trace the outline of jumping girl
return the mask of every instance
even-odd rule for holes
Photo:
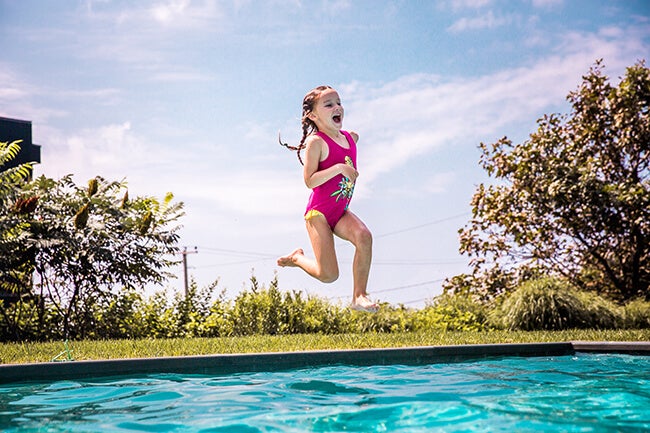
[[[360,311],[376,312],[379,306],[370,300],[366,291],[372,258],[372,235],[364,223],[348,209],[358,174],[356,160],[356,144],[359,138],[356,133],[341,130],[344,112],[338,93],[329,86],[319,86],[311,91],[304,97],[302,109],[302,139],[297,147],[289,146],[280,140],[280,144],[297,152],[299,161],[304,165],[303,175],[306,186],[312,190],[305,214],[306,226],[315,256],[314,260],[306,257],[303,250],[299,248],[277,260],[278,265],[284,267],[299,267],[313,277],[325,283],[334,282],[340,276],[334,243],[334,235],[352,243],[355,248],[353,263],[353,294],[350,308]],[[305,161],[299,154],[305,148]]]

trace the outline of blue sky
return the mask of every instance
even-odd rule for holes
[[[126,179],[131,195],[163,196],[169,190],[186,206],[180,245],[199,252],[188,256],[189,272],[202,287],[215,280],[234,297],[253,274],[267,284],[277,271],[281,290],[300,290],[346,303],[351,295],[351,247],[337,241],[342,276],[333,284],[320,284],[295,269],[277,268],[275,258],[300,246],[311,252],[302,217],[308,194],[296,156],[277,145],[277,133],[295,144],[300,138],[300,113],[303,94],[319,84],[330,84],[340,92],[346,112],[343,128],[359,132],[359,178],[351,208],[366,222],[376,237],[369,291],[375,299],[419,308],[440,292],[443,279],[466,271],[468,259],[458,254],[458,230],[470,219],[470,199],[478,183],[489,181],[478,165],[478,143],[492,143],[504,135],[520,143],[536,128],[536,120],[546,113],[567,112],[566,94],[575,89],[596,59],[603,58],[607,75],[616,83],[627,67],[650,56],[650,7],[645,0],[576,1],[562,0],[321,1],[187,0],[116,1],[0,0],[0,116],[32,120],[34,141],[42,146],[42,163],[34,172],[56,178],[71,173],[80,185],[97,174],[112,180]],[[168,287],[182,290],[182,266],[177,266]]]

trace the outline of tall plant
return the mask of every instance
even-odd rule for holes
[[[21,182],[28,178],[32,165],[31,163],[26,163],[7,169],[3,169],[2,167],[15,158],[20,150],[20,144],[23,140],[16,140],[10,143],[8,142],[0,142],[0,194],[5,194],[10,191],[17,182]]]
[[[29,177],[32,166],[30,163],[21,164],[15,167],[4,169],[4,166],[15,158],[20,150],[21,139],[11,142],[0,142],[0,291],[3,298],[13,298],[24,288],[29,271],[29,267],[25,268],[25,251],[19,247],[25,237],[23,215],[30,213],[36,205],[36,199],[27,199],[18,194]]]
[[[149,284],[161,284],[171,275],[166,270],[176,262],[179,220],[182,215],[182,203],[174,203],[171,192],[162,201],[152,197],[140,197],[129,199],[125,183],[108,181],[100,177],[91,178],[87,186],[77,186],[69,174],[58,181],[41,176],[13,192],[20,200],[31,200],[32,206],[24,212],[16,212],[4,205],[3,217],[11,215],[19,220],[13,227],[12,244],[13,251],[23,254],[23,269],[33,275],[32,287],[24,297],[36,300],[38,321],[42,323],[54,312],[54,322],[59,324],[56,335],[67,338],[84,338],[94,326],[93,305],[106,303],[116,289],[124,287],[142,288]],[[13,339],[20,335],[20,323],[9,323],[6,328],[14,331]]]

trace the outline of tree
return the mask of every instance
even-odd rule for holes
[[[14,191],[21,188],[30,177],[31,164],[26,163],[5,170],[1,167],[14,159],[20,150],[20,144],[23,140],[17,140],[10,143],[6,142],[0,142],[0,178],[0,206],[10,211],[0,221],[0,294],[2,298],[7,299],[15,298],[29,279],[23,265],[23,253],[5,248],[12,244],[21,236],[20,230],[21,220],[20,214],[28,213],[35,207],[36,199],[15,199]]]
[[[450,289],[471,285],[484,297],[493,297],[534,276],[549,273],[563,276],[578,287],[601,291],[621,301],[650,295],[650,71],[642,61],[629,68],[617,87],[611,85],[603,72],[602,62],[598,61],[583,78],[582,84],[566,98],[572,106],[570,115],[550,114],[538,119],[538,129],[523,143],[514,145],[506,136],[492,145],[479,144],[482,151],[480,163],[489,175],[499,181],[492,185],[479,185],[472,199],[473,217],[460,232],[460,252],[471,256],[472,276],[458,276],[447,283]]]
[[[42,327],[47,323],[57,323],[57,328],[50,333],[52,337],[83,338],[94,325],[94,308],[114,296],[115,290],[123,288],[142,288],[149,284],[161,284],[171,275],[165,270],[175,263],[173,256],[178,252],[177,242],[178,220],[183,215],[181,203],[173,203],[171,192],[161,201],[151,197],[129,198],[123,182],[110,182],[100,177],[91,178],[87,187],[76,186],[69,174],[58,181],[42,176],[7,193],[0,211],[0,252],[15,259],[11,264],[0,260],[0,274],[10,275],[19,269],[21,274],[30,276],[30,287],[12,287],[20,296],[14,315],[10,315],[7,308],[3,309],[4,327],[9,334],[2,337],[16,339],[24,333],[19,315],[26,315],[26,304],[35,316],[30,319]]]
[[[6,170],[0,170],[0,192],[6,192],[12,188],[17,183],[22,182],[28,178],[32,165],[31,163],[25,163]],[[17,140],[10,143],[6,142],[0,142],[0,169],[8,162],[14,159],[20,150],[20,144],[23,140]]]

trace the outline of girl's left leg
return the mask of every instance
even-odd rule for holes
[[[277,260],[277,265],[282,266],[299,267],[313,277],[325,283],[330,283],[335,281],[339,277],[339,272],[334,243],[334,236],[332,231],[324,216],[321,215],[308,219],[305,223],[312,246],[315,258],[311,259],[305,256],[303,250],[299,248],[288,255],[281,257]]]
[[[379,306],[368,299],[367,288],[372,258],[372,234],[365,224],[352,212],[346,211],[335,227],[334,232],[337,236],[352,243],[355,247],[355,253],[353,261],[353,293],[352,308],[372,312],[376,312]]]

